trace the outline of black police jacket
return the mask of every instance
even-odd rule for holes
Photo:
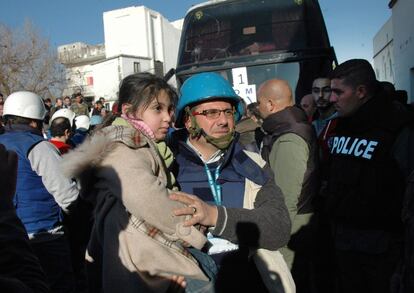
[[[362,230],[380,230],[395,233],[401,230],[401,211],[404,188],[404,178],[392,151],[396,138],[405,125],[413,118],[411,113],[400,107],[394,107],[393,103],[383,95],[379,94],[365,103],[355,114],[350,117],[338,119],[335,136],[331,137],[329,142],[331,161],[328,183],[327,212],[332,218],[334,222],[351,229]]]

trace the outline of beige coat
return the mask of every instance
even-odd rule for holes
[[[281,293],[296,293],[296,287],[290,271],[282,255],[279,251],[273,251],[265,249],[257,249],[257,251],[251,252],[253,259],[265,285],[270,292]],[[242,206],[247,209],[254,209],[254,204],[257,194],[261,187],[250,180],[246,180],[244,201]],[[264,168],[265,162],[259,154],[253,152],[245,151],[246,154],[260,166]]]
[[[64,170],[68,176],[80,178],[83,196],[96,204],[95,222],[86,257],[92,272],[92,281],[96,279],[93,290],[103,286],[105,292],[161,292],[165,291],[169,281],[162,277],[174,275],[181,275],[202,280],[207,280],[199,265],[182,244],[183,240],[197,248],[202,248],[206,241],[204,235],[193,227],[189,228],[182,225],[185,218],[172,215],[173,210],[184,205],[168,199],[168,195],[171,190],[169,174],[153,142],[135,129],[124,126],[111,126],[103,129],[76,149],[64,157]]]

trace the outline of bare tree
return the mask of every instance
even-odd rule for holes
[[[18,28],[13,30],[5,25],[0,23],[0,91],[7,95],[15,91],[22,90],[26,90],[34,92],[45,98],[47,97],[60,96],[65,86],[65,73],[62,65],[58,61],[56,50],[51,48],[47,39],[41,36],[30,22],[26,22],[22,28]]]

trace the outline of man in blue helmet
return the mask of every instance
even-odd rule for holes
[[[258,154],[246,151],[237,141],[238,137],[235,131],[235,123],[241,118],[243,109],[240,99],[226,80],[216,73],[201,73],[191,77],[183,84],[176,112],[175,126],[180,129],[173,133],[170,145],[176,156],[176,177],[182,192],[171,195],[172,199],[186,203],[188,207],[175,211],[176,215],[191,214],[192,218],[188,221],[188,225],[200,224],[206,228],[211,245],[207,251],[220,267],[216,286],[218,292],[245,291],[264,292],[268,291],[275,292],[281,289],[287,292],[295,286],[282,256],[276,250],[288,243],[290,232],[290,220],[282,194],[274,181],[272,172]]]

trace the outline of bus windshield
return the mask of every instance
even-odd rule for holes
[[[212,60],[227,59],[234,57],[246,56],[278,51],[292,51],[308,49],[326,48],[330,46],[326,31],[320,32],[324,24],[317,1],[311,0],[240,0],[220,2],[216,5],[212,4],[191,10],[186,17],[183,28],[183,38],[181,42],[178,65],[208,62]]]

